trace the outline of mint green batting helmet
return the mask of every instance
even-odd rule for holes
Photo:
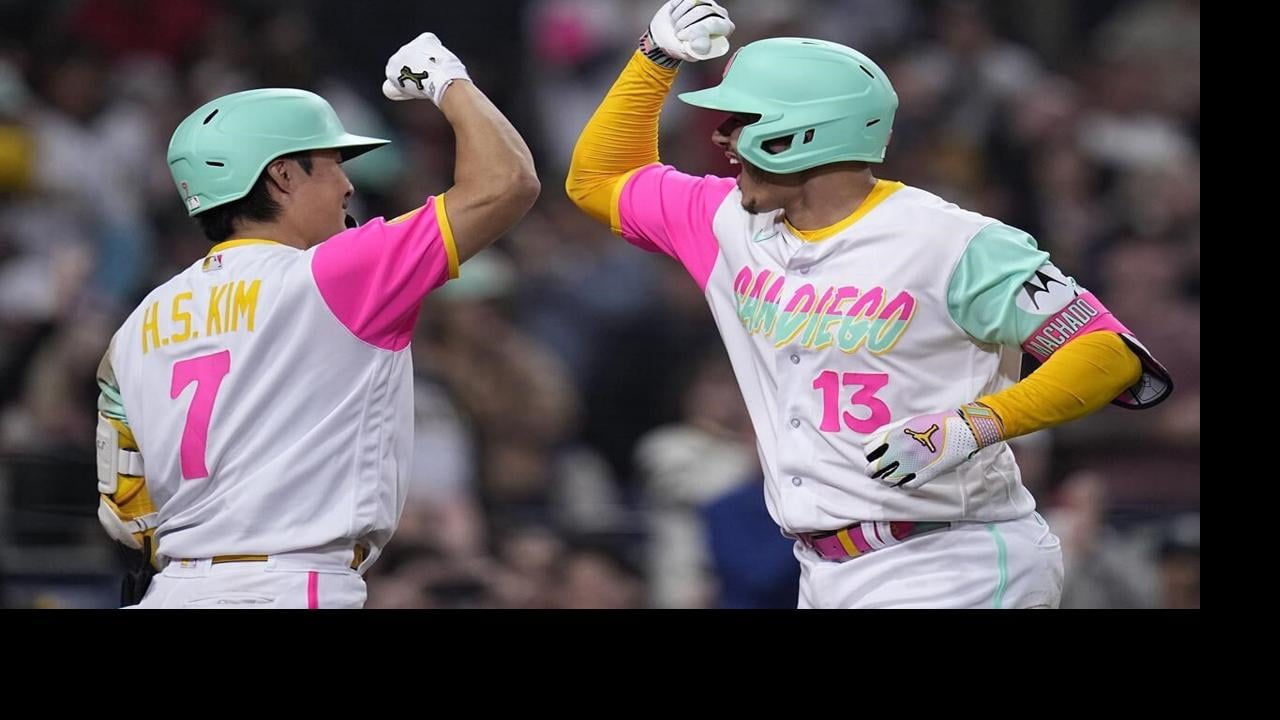
[[[740,49],[727,66],[722,82],[716,87],[679,95],[681,100],[695,106],[714,110],[761,115],[760,120],[743,128],[738,143],[738,154],[753,165],[771,173],[788,174],[842,161],[883,162],[899,100],[886,74],[870,58],[847,46],[827,41],[799,38],[773,38],[751,43]],[[791,138],[790,148],[773,154],[762,147],[768,141]]]
[[[239,199],[248,194],[268,164],[280,156],[303,151],[329,149],[340,150],[344,161],[386,144],[389,140],[353,135],[345,130],[332,107],[320,96],[304,90],[271,88],[238,92],[221,97],[202,106],[181,122],[171,138],[167,158],[173,178],[191,216]]]

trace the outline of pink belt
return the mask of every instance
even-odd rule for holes
[[[950,522],[896,522],[863,522],[835,531],[812,533],[800,533],[796,536],[823,559],[838,562],[843,562],[891,545],[895,545],[914,537],[950,528]]]

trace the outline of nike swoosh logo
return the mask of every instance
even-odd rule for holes
[[[766,229],[757,233],[753,239],[753,242],[758,243],[764,242],[780,235],[780,231],[774,230],[771,234],[765,235],[770,231]]]

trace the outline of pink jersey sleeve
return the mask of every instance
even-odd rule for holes
[[[628,178],[621,190],[617,201],[618,223],[622,237],[640,248],[654,252],[662,252],[680,261],[704,291],[719,252],[719,244],[713,230],[713,218],[736,186],[735,179],[709,176],[699,178],[681,173],[669,166],[655,164],[641,169]]]
[[[312,259],[312,272],[323,299],[340,322],[363,341],[386,350],[401,350],[409,344],[423,298],[431,291],[458,275],[458,256],[441,195],[429,199],[423,207],[390,221],[379,218],[340,234],[317,246]]]

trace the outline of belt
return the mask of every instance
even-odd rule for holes
[[[238,563],[267,562],[271,557],[267,555],[257,555],[244,554],[240,555],[225,555],[215,556],[211,558],[211,564],[216,565],[230,563]],[[358,569],[360,565],[367,555],[367,549],[364,545],[357,544],[354,548],[351,569]],[[179,562],[194,562],[194,560],[187,559],[183,559]]]
[[[951,528],[951,522],[867,522],[859,523],[834,531],[811,533],[800,533],[796,536],[823,559],[838,562],[843,562],[889,546],[898,544],[914,537]]]

